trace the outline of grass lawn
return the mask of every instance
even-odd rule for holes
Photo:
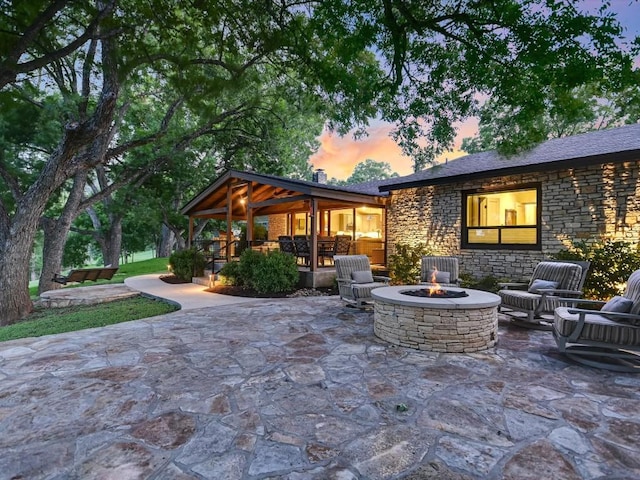
[[[47,335],[103,326],[165,314],[177,310],[176,306],[168,303],[140,296],[96,305],[66,307],[53,309],[49,308],[38,308],[24,320],[16,324],[0,328],[0,342],[15,339]]]
[[[0,342],[18,338],[33,337],[97,327],[159,315],[174,311],[178,308],[168,303],[147,298],[142,296],[95,305],[60,308],[38,308],[31,314],[20,322],[10,326],[0,327]],[[90,282],[71,284],[63,288],[70,288],[104,284],[123,283],[125,278],[146,274],[167,272],[168,258],[155,258],[121,265],[118,271],[111,280],[101,280],[97,282]],[[33,299],[37,298],[37,286],[32,286],[29,291]]]

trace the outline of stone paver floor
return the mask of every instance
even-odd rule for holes
[[[501,322],[498,347],[479,354],[432,354],[392,346],[373,336],[372,314],[345,309],[336,297],[306,297],[191,310],[103,328],[0,344],[0,479],[338,479],[551,479],[640,478],[640,375],[615,373],[578,366],[559,355],[550,333],[520,329]]]

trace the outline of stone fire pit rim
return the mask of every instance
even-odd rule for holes
[[[463,290],[470,295],[466,297],[448,298],[420,297],[415,297],[404,295],[401,292],[409,290],[413,290],[426,287],[423,285],[402,285],[398,286],[379,287],[371,291],[371,295],[373,299],[381,302],[407,306],[435,309],[470,309],[489,308],[498,306],[501,301],[498,295],[488,292],[471,289],[452,287],[447,287],[448,290],[461,291]]]

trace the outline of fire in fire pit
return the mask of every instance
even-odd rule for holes
[[[400,291],[401,294],[406,295],[417,297],[436,298],[458,298],[467,297],[468,293],[464,291],[450,290],[442,289],[438,289],[434,290],[429,288],[425,288],[421,289]]]
[[[431,270],[426,274],[430,274],[430,286],[421,289],[400,291],[399,293],[410,296],[432,298],[460,298],[469,296],[466,292],[458,290],[451,290],[443,289],[439,282],[440,281],[445,283],[449,282],[449,272],[439,272],[434,265]]]

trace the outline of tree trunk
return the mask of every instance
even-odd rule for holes
[[[61,288],[62,285],[52,280],[55,274],[61,272],[63,251],[64,251],[64,241],[67,236],[60,235],[56,227],[56,221],[49,218],[43,218],[40,222],[44,234],[42,271],[39,278],[38,291],[39,294],[46,291]]]
[[[83,193],[87,178],[87,171],[77,173],[74,179],[74,183],[66,202],[62,214],[56,219],[43,218],[40,222],[44,232],[43,259],[43,266],[39,281],[38,293],[59,288],[60,284],[53,281],[54,274],[61,273],[65,242],[73,221],[77,215],[79,205],[83,197]]]
[[[36,230],[34,221],[33,233],[18,236],[13,234],[5,238],[1,247],[0,264],[0,326],[10,325],[30,313],[33,307],[29,294],[29,270],[31,251]]]
[[[164,257],[169,257],[173,250],[176,240],[174,232],[168,228],[163,223],[161,231],[160,241],[155,255],[159,258]]]
[[[119,265],[122,246],[122,216],[118,215],[110,215],[111,223],[105,239],[103,251],[104,264],[113,267],[118,267]]]

